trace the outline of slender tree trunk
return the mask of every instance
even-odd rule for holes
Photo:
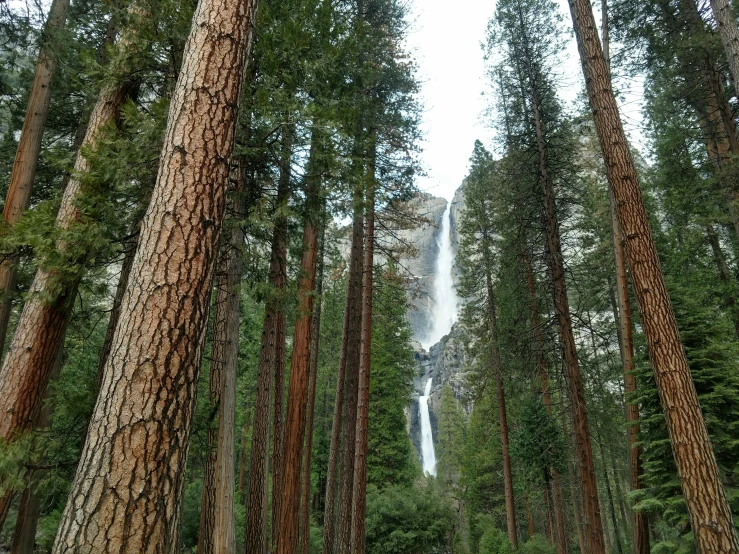
[[[11,554],[33,554],[34,550],[36,533],[40,514],[41,498],[36,488],[40,477],[39,470],[30,470],[29,475],[29,483],[21,496],[18,512],[11,545]],[[48,401],[48,390],[46,401],[35,424],[36,428],[49,428],[54,407]],[[56,354],[50,380],[56,380],[61,372],[64,362],[64,350],[62,345]]]
[[[535,533],[534,519],[529,500],[528,490],[525,494],[525,504],[527,516],[528,530],[529,538],[532,539]]]
[[[326,486],[324,506],[324,517],[322,554],[333,554],[335,550],[335,507],[338,479],[338,464],[340,444],[341,415],[343,411],[344,395],[346,373],[345,369],[346,365],[347,345],[348,337],[346,331],[349,324],[349,308],[348,303],[344,315],[342,345],[339,368],[337,378],[336,393],[332,421],[329,454],[326,476]]]
[[[638,388],[635,375],[633,332],[624,247],[624,240],[615,210],[612,191],[609,195],[610,200],[615,262],[616,288],[618,303],[617,317],[620,352],[624,375],[624,386],[626,401],[626,426],[630,487],[632,491],[640,489],[641,461],[641,447],[637,444],[639,431],[639,407],[633,398]],[[633,510],[632,535],[632,550],[634,554],[649,554],[650,550],[648,529],[645,515]]]
[[[587,542],[587,536],[584,532],[581,499],[581,495],[577,489],[576,477],[577,471],[577,459],[568,458],[567,467],[571,502],[572,504],[579,545],[581,554],[589,554]],[[562,410],[562,427],[566,436],[569,435],[574,444],[573,431],[568,427],[566,414]]]
[[[311,168],[306,183],[306,207],[303,240],[303,254],[301,262],[301,275],[298,286],[298,316],[295,327],[288,396],[285,432],[284,458],[278,483],[277,528],[273,533],[276,538],[275,551],[279,554],[294,554],[298,550],[299,528],[300,482],[306,425],[306,405],[308,401],[308,392],[311,352],[314,295],[316,276],[321,197],[321,175],[317,161],[320,151],[320,133],[314,128],[311,149]]]
[[[48,114],[51,95],[51,83],[56,70],[59,45],[58,34],[64,27],[69,9],[70,0],[53,0],[45,27],[27,104],[27,108],[12,169],[3,212],[3,222],[6,227],[14,225],[28,205],[36,171],[46,119]],[[16,255],[12,255],[0,262],[0,356],[4,349],[12,305],[12,293],[15,288],[17,274],[16,267],[19,260]]]
[[[238,364],[240,308],[240,286],[243,269],[243,252],[244,234],[239,224],[233,221],[229,233],[222,235],[219,256],[219,266],[216,277],[212,348],[210,367],[209,394],[210,406],[218,413],[218,426],[211,426],[208,435],[208,451],[205,459],[198,543],[198,554],[236,554],[234,505],[235,479],[234,455],[236,383]],[[244,208],[243,177],[243,168],[237,166],[232,205],[234,214],[241,214]]]
[[[610,509],[611,521],[613,527],[614,539],[616,543],[616,547],[619,554],[623,554],[623,549],[617,517],[613,495],[606,465],[606,458],[602,443],[599,436],[599,446],[602,462],[602,473]]]
[[[341,439],[338,505],[336,527],[336,553],[341,554],[350,551],[353,492],[354,460],[356,436],[356,426],[358,391],[358,374],[360,358],[363,260],[363,187],[359,181],[354,188],[354,215],[347,301],[348,321],[345,331],[347,342],[343,408],[341,424]]]
[[[30,289],[30,295],[24,306],[14,336],[0,370],[0,398],[4,399],[5,410],[0,411],[0,436],[6,440],[13,440],[14,436],[31,428],[37,416],[48,382],[55,355],[62,343],[86,261],[85,259],[70,259],[65,262],[78,270],[71,272],[69,267],[54,269],[42,264],[37,271]],[[91,114],[83,144],[75,163],[75,175],[65,187],[55,225],[61,230],[66,230],[83,217],[78,207],[78,200],[85,192],[79,175],[89,172],[89,163],[82,152],[95,147],[108,125],[118,118],[120,107],[136,84],[125,81],[104,87]],[[133,42],[133,32],[129,31],[119,42],[119,48],[123,50],[130,49]],[[59,240],[57,247],[63,254],[66,246]]]
[[[522,259],[527,277],[527,282],[532,314],[532,320],[538,350],[539,370],[543,399],[550,416],[553,414],[546,359],[544,351],[544,338],[541,327],[541,322],[536,295],[534,273],[528,253],[528,247],[524,242]],[[569,553],[568,537],[566,528],[565,507],[562,491],[560,473],[552,466],[549,470],[551,477],[551,491],[554,521],[555,539],[558,554],[565,554]]]
[[[140,239],[111,352],[79,464],[52,553],[178,552],[180,512],[191,423],[210,301],[212,281],[224,211],[237,105],[257,2],[226,2],[222,0],[202,0],[198,5],[183,56],[183,66],[171,102],[157,180],[150,205],[142,224]]]
[[[284,302],[279,303],[277,318],[274,380],[273,423],[272,478],[272,511],[271,515],[272,535],[272,552],[277,541],[278,526],[278,519],[280,511],[280,504],[283,495],[279,485],[282,481],[284,438],[284,405],[286,354],[286,308]],[[290,190],[292,175],[293,126],[287,123],[283,126],[282,143],[282,150],[279,175],[279,188]],[[279,285],[282,291],[287,289],[287,219],[283,218],[285,240],[281,257],[282,267],[280,271],[281,281]]]
[[[511,462],[509,451],[509,440],[501,357],[499,347],[495,296],[492,278],[492,261],[489,249],[489,242],[490,238],[484,229],[482,238],[483,246],[483,252],[487,293],[487,321],[490,333],[491,358],[495,374],[502,450],[504,491],[505,495],[507,530],[509,541],[514,550],[518,549],[516,514],[513,488]]]
[[[698,552],[717,554],[739,552],[739,542],[695,389],[680,338],[674,313],[669,299],[639,186],[637,174],[622,125],[609,74],[595,29],[592,8],[588,0],[569,0],[573,22],[589,97],[621,228],[626,239],[626,253],[640,310],[656,384],[665,413],[666,421]]]
[[[276,362],[278,322],[281,312],[284,316],[282,305],[286,281],[286,258],[287,222],[283,215],[290,195],[289,181],[279,181],[275,212],[277,214],[273,233],[269,274],[269,282],[272,288],[271,295],[266,304],[261,341],[261,345],[252,435],[251,460],[248,489],[245,540],[247,554],[264,554],[268,550],[267,539],[269,420],[270,396]]]
[[[739,82],[739,29],[734,15],[728,0],[711,0],[711,6],[728,62],[730,71],[735,85]]]
[[[554,302],[558,326],[562,343],[566,374],[572,412],[576,452],[583,499],[583,514],[588,547],[591,554],[604,554],[603,532],[592,451],[587,410],[584,391],[572,325],[566,286],[553,186],[549,176],[548,148],[543,133],[542,116],[540,112],[540,103],[532,83],[531,92],[531,105],[536,133],[539,158],[539,177],[544,197],[544,216],[546,227],[547,256],[554,290]]]
[[[365,554],[365,532],[368,426],[370,391],[370,381],[373,309],[373,287],[375,220],[375,147],[373,142],[368,160],[366,203],[364,259],[362,297],[361,348],[358,385],[358,397],[356,423],[356,440],[354,464],[353,485],[354,493],[353,498],[350,551],[354,554]]]
[[[310,526],[310,502],[311,482],[312,448],[316,394],[318,362],[322,304],[324,260],[325,237],[325,211],[321,225],[320,246],[318,264],[318,274],[316,286],[316,302],[314,310],[312,326],[312,341],[310,355],[310,388],[308,398],[306,421],[306,437],[304,451],[304,460],[301,491],[300,554],[309,554]]]
[[[238,487],[243,500],[245,500],[246,488],[246,471],[248,456],[248,444],[247,440],[251,418],[251,408],[247,408],[245,411],[245,417],[244,426],[242,432],[242,444],[239,468],[239,478]]]

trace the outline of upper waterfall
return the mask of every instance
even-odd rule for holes
[[[431,315],[432,325],[426,337],[421,341],[424,349],[428,350],[449,332],[458,315],[458,299],[454,285],[453,276],[454,253],[452,249],[450,217],[451,209],[451,203],[447,203],[441,222],[441,227],[436,239],[438,249],[432,293],[434,311]]]

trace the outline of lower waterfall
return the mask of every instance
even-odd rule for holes
[[[431,390],[432,380],[430,377],[425,386],[424,395],[419,397],[419,408],[421,428],[421,441],[422,463],[423,471],[429,475],[436,476],[436,462],[432,431],[428,405],[428,401]]]

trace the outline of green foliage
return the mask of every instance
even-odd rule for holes
[[[379,490],[373,486],[368,486],[367,495],[366,549],[368,554],[410,554],[421,552],[432,554],[444,552],[454,525],[455,517],[448,500],[431,485],[419,487],[410,487],[392,486]]]
[[[450,386],[447,382],[442,389],[440,410],[437,415],[438,419],[438,426],[436,438],[437,478],[448,487],[456,487],[461,477],[461,462],[466,432],[466,423],[464,415]]]

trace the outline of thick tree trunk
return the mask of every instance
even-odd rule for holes
[[[266,304],[261,341],[261,345],[252,435],[251,460],[248,489],[245,540],[247,554],[264,554],[267,550],[268,478],[269,424],[270,399],[277,352],[278,320],[285,315],[282,305],[286,285],[287,223],[284,214],[290,195],[289,181],[280,181],[278,188],[275,211],[277,215],[273,233],[269,274],[269,281],[272,288],[271,295]]]
[[[368,160],[365,223],[365,234],[362,295],[361,346],[358,384],[358,396],[356,422],[356,441],[354,463],[353,485],[354,493],[353,497],[350,552],[354,554],[365,554],[367,456],[369,403],[370,399],[370,381],[373,309],[373,287],[375,220],[375,153],[373,144]]]
[[[216,279],[211,362],[210,363],[209,398],[212,409],[217,409],[219,425],[211,427],[208,434],[208,452],[205,460],[198,544],[198,554],[236,554],[234,509],[235,477],[234,456],[236,381],[238,364],[240,308],[240,286],[243,268],[243,254],[244,234],[238,223],[232,221],[230,233],[222,236],[219,257],[220,261]],[[235,214],[240,214],[244,209],[243,177],[242,168],[236,168],[233,206]]]
[[[285,431],[284,460],[276,489],[280,500],[272,507],[277,509],[275,536],[275,553],[280,554],[295,554],[298,548],[299,528],[300,482],[306,425],[306,405],[308,401],[308,392],[313,324],[313,311],[316,276],[321,196],[321,173],[318,169],[316,158],[320,152],[319,133],[314,129],[311,152],[312,167],[306,182],[306,207],[303,238],[303,254],[301,262],[301,274],[298,285],[298,303],[291,362]]]
[[[279,485],[282,481],[284,438],[284,400],[286,357],[286,308],[284,302],[278,304],[275,350],[274,384],[273,419],[273,429],[272,436],[273,444],[271,464],[272,468],[272,510],[271,514],[272,540],[272,552],[277,541],[278,525],[278,517],[280,513],[280,503],[283,497]],[[280,164],[278,188],[290,190],[292,175],[293,126],[284,124],[281,140],[282,148]],[[287,286],[287,220],[285,217],[282,221],[285,228],[283,232],[284,241],[281,258],[282,266],[280,270],[281,281],[278,286],[284,291]]]
[[[321,225],[320,246],[318,264],[318,273],[316,287],[316,302],[314,310],[312,325],[312,341],[310,355],[310,388],[309,392],[306,419],[306,434],[301,492],[300,533],[300,554],[309,554],[310,534],[310,502],[311,482],[312,448],[316,394],[318,359],[322,304],[324,260],[325,238],[325,213]]]
[[[51,82],[55,73],[59,46],[58,34],[64,27],[69,9],[70,0],[53,0],[45,27],[27,104],[27,108],[12,169],[3,212],[3,221],[5,227],[14,225],[28,205],[38,162],[45,123],[48,114],[51,94]],[[0,355],[4,350],[12,303],[11,295],[15,287],[17,274],[16,267],[19,260],[17,256],[11,256],[0,263]]]
[[[739,82],[739,29],[729,1],[727,0],[711,0],[711,6],[728,62],[730,71],[735,85]]]
[[[79,464],[52,553],[177,552],[181,503],[191,422],[210,301],[211,286],[223,216],[237,108],[247,51],[257,3],[253,1],[202,0],[198,5],[183,56],[183,66],[173,94],[157,179],[150,206],[142,223],[140,238],[111,352]]]
[[[360,360],[363,262],[363,188],[361,183],[356,183],[354,191],[354,215],[347,301],[348,320],[345,332],[347,340],[346,349],[344,395],[341,429],[340,468],[337,517],[336,526],[336,553],[350,552],[353,493],[354,459],[355,452],[358,391],[358,373]]]
[[[610,199],[616,275],[616,288],[618,303],[617,319],[620,352],[624,375],[624,388],[626,399],[626,425],[630,487],[632,491],[640,489],[641,463],[641,449],[638,444],[639,424],[639,406],[633,399],[637,386],[635,374],[633,332],[623,238],[616,214],[612,192],[609,192]],[[645,515],[634,511],[632,526],[632,550],[634,554],[649,554],[650,550],[648,529]]]
[[[590,554],[605,554],[605,548],[590,437],[588,417],[582,380],[572,325],[565,279],[564,267],[553,187],[549,174],[548,148],[543,133],[542,117],[539,100],[532,83],[531,92],[531,105],[536,133],[539,159],[539,178],[544,198],[544,212],[547,256],[554,292],[554,303],[560,336],[562,343],[566,380],[569,390],[574,430],[575,445],[583,503],[583,512],[586,538]]]
[[[676,321],[665,285],[633,162],[597,34],[591,4],[586,0],[569,0],[573,22],[589,97],[621,228],[626,239],[626,253],[640,310],[656,384],[665,413],[665,417],[698,551],[703,554],[735,553],[739,551],[739,542],[684,351],[681,343]]]

